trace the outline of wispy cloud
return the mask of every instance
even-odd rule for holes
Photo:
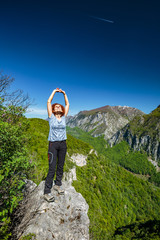
[[[31,114],[36,115],[34,114],[39,115],[45,115],[46,114],[47,116],[47,109],[33,108],[28,108],[27,112],[26,113],[26,114],[30,114],[31,116]]]
[[[27,116],[25,117],[33,118],[31,117],[35,117],[40,118],[38,117],[45,119],[49,116],[48,115],[47,109],[35,108],[28,108],[28,109],[25,114]],[[68,115],[73,116],[77,114],[80,110],[76,109],[70,109],[68,113]]]
[[[91,17],[98,20],[103,21],[110,23],[114,23],[114,21],[106,19],[93,16],[89,16]]]

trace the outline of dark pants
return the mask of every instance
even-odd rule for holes
[[[49,169],[48,174],[45,181],[44,194],[52,192],[51,191],[51,189],[53,185],[53,179],[55,174],[56,166],[57,165],[56,177],[55,184],[59,186],[63,185],[62,184],[61,179],[62,181],[63,174],[63,170],[67,148],[66,140],[61,140],[63,141],[55,141],[53,142],[49,141],[48,153]],[[57,160],[57,156],[58,158],[58,163]]]

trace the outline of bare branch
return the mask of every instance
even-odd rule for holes
[[[31,100],[27,92],[26,96],[23,91],[24,90],[18,89],[11,93],[7,92],[8,89],[11,84],[15,79],[9,76],[2,74],[2,70],[0,73],[0,98],[3,98],[4,100],[4,105],[7,106],[12,105],[17,107],[21,106],[25,111],[27,110],[29,106],[33,105],[37,105],[34,102],[35,99]]]
[[[10,77],[12,76],[8,76],[4,74],[3,75],[1,70],[0,72],[0,97],[5,99],[6,95],[7,97],[7,92],[6,92],[8,88],[9,88],[11,84],[15,79],[13,78]]]

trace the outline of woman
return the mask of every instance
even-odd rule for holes
[[[61,89],[57,88],[52,93],[48,100],[47,105],[48,115],[49,125],[50,127],[48,139],[49,143],[48,151],[49,169],[48,174],[45,181],[44,194],[44,199],[45,199],[50,202],[55,200],[54,196],[51,194],[51,190],[52,186],[60,194],[64,194],[64,190],[60,187],[62,184],[61,179],[62,181],[63,173],[63,168],[65,160],[65,157],[67,149],[66,138],[67,140],[66,129],[66,117],[68,113],[69,109],[69,102],[65,92]],[[64,94],[65,102],[65,109],[63,105],[56,103],[55,102],[52,106],[51,103],[53,97],[56,92],[60,92]],[[55,173],[55,169],[56,171],[56,178],[54,186],[53,185],[53,180]],[[57,171],[56,168],[56,164],[57,166]],[[57,162],[57,158],[58,156],[58,160]]]

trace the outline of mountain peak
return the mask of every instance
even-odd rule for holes
[[[127,106],[119,106],[121,105],[115,106],[106,105],[104,106],[89,110],[84,110],[79,112],[78,114],[86,114],[84,113],[88,114],[91,113],[91,114],[99,112],[108,112],[110,110],[114,110],[112,111],[117,110],[122,111],[124,110],[132,112],[135,111],[138,113],[138,112],[142,114],[144,114],[142,111],[136,108]]]
[[[132,107],[126,106],[112,106],[106,105],[101,107],[89,110],[80,111],[79,113],[72,117],[68,117],[66,122],[68,126],[72,128],[77,126],[78,127],[87,132],[92,131],[92,136],[96,137],[101,135],[104,134],[106,140],[112,137],[117,131],[123,127],[131,120],[136,116],[140,116],[145,114],[144,113],[138,109]]]

